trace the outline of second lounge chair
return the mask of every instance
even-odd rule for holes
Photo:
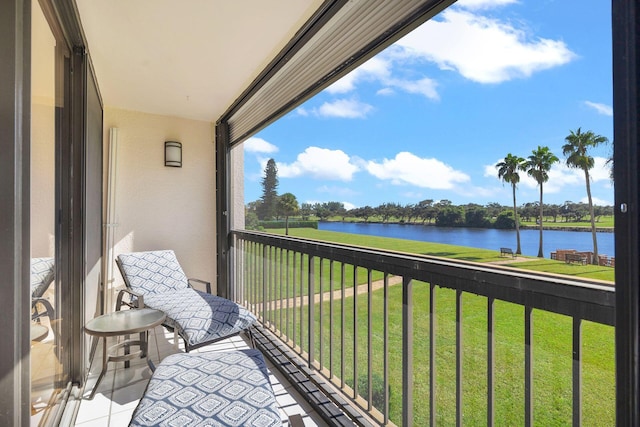
[[[188,279],[177,260],[174,251],[169,250],[154,251],[119,254],[116,261],[128,289],[121,291],[118,297],[118,305],[121,305],[123,294],[128,293],[132,295],[132,301],[128,305],[140,308],[148,307],[163,311],[168,316],[164,325],[171,330],[175,330],[184,340],[186,352],[210,343],[247,331],[257,319],[253,314],[237,303],[211,294],[210,284],[196,279]],[[207,292],[198,291],[191,286],[190,281],[196,281],[207,285]]]

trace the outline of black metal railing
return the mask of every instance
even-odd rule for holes
[[[614,287],[610,283],[526,271],[513,268],[349,246],[248,231],[232,231],[232,297],[255,312],[263,326],[274,333],[320,375],[381,424],[434,425],[453,423],[504,425],[506,416],[514,424],[532,426],[534,418],[543,423],[582,424],[584,395],[594,395],[600,405],[594,413],[615,417],[615,384],[613,362]],[[597,360],[584,371],[586,350],[598,352]],[[586,326],[589,342],[582,342]],[[590,384],[582,384],[585,373]]]

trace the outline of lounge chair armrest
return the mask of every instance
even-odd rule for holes
[[[189,278],[188,280],[189,282],[193,281],[198,283],[203,284],[206,286],[206,290],[210,295],[211,291],[211,286],[210,282],[199,279],[193,278]]]
[[[119,311],[123,304],[131,308],[144,308],[144,299],[143,295],[137,292],[131,290],[127,288],[124,288],[119,291],[117,298],[116,307],[116,311]],[[131,298],[131,302],[124,301],[123,298],[124,294],[129,294]]]

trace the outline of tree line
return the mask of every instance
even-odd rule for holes
[[[509,229],[515,228],[515,223],[512,208],[498,203],[491,203],[484,205],[471,203],[462,205],[455,205],[447,199],[435,202],[432,198],[415,204],[384,203],[377,206],[365,206],[347,210],[342,202],[331,202],[310,204],[306,203],[301,204],[298,213],[301,219],[306,220],[313,218],[324,220],[337,217],[344,221],[350,218],[356,218],[366,222],[374,221],[381,222],[392,222],[422,224],[432,224],[439,226],[491,227]],[[588,203],[567,201],[562,204],[546,204],[544,220],[556,223],[585,221],[589,214]],[[530,202],[521,205],[518,209],[519,215],[524,221],[531,222],[538,218],[538,202]],[[603,216],[613,215],[613,206],[594,206],[594,211],[596,215],[596,223]]]

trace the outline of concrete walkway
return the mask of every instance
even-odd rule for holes
[[[280,301],[275,301],[267,302],[267,305],[272,309],[280,309],[281,306],[287,308],[294,308],[294,301],[296,307],[300,307],[302,305],[307,305],[309,301],[309,297],[305,295],[287,299]],[[318,304],[321,300],[326,302],[330,300],[332,293],[334,300],[340,300],[342,297],[342,290],[336,290],[334,291],[328,291],[321,294],[314,294],[314,304]],[[388,286],[394,286],[402,283],[402,277],[394,276],[389,276],[388,281]],[[384,288],[384,280],[379,280],[372,282],[372,290],[375,291]],[[368,284],[365,284],[357,286],[357,291],[359,295],[368,292]],[[349,287],[344,290],[344,294],[345,298],[354,296],[354,287]]]

